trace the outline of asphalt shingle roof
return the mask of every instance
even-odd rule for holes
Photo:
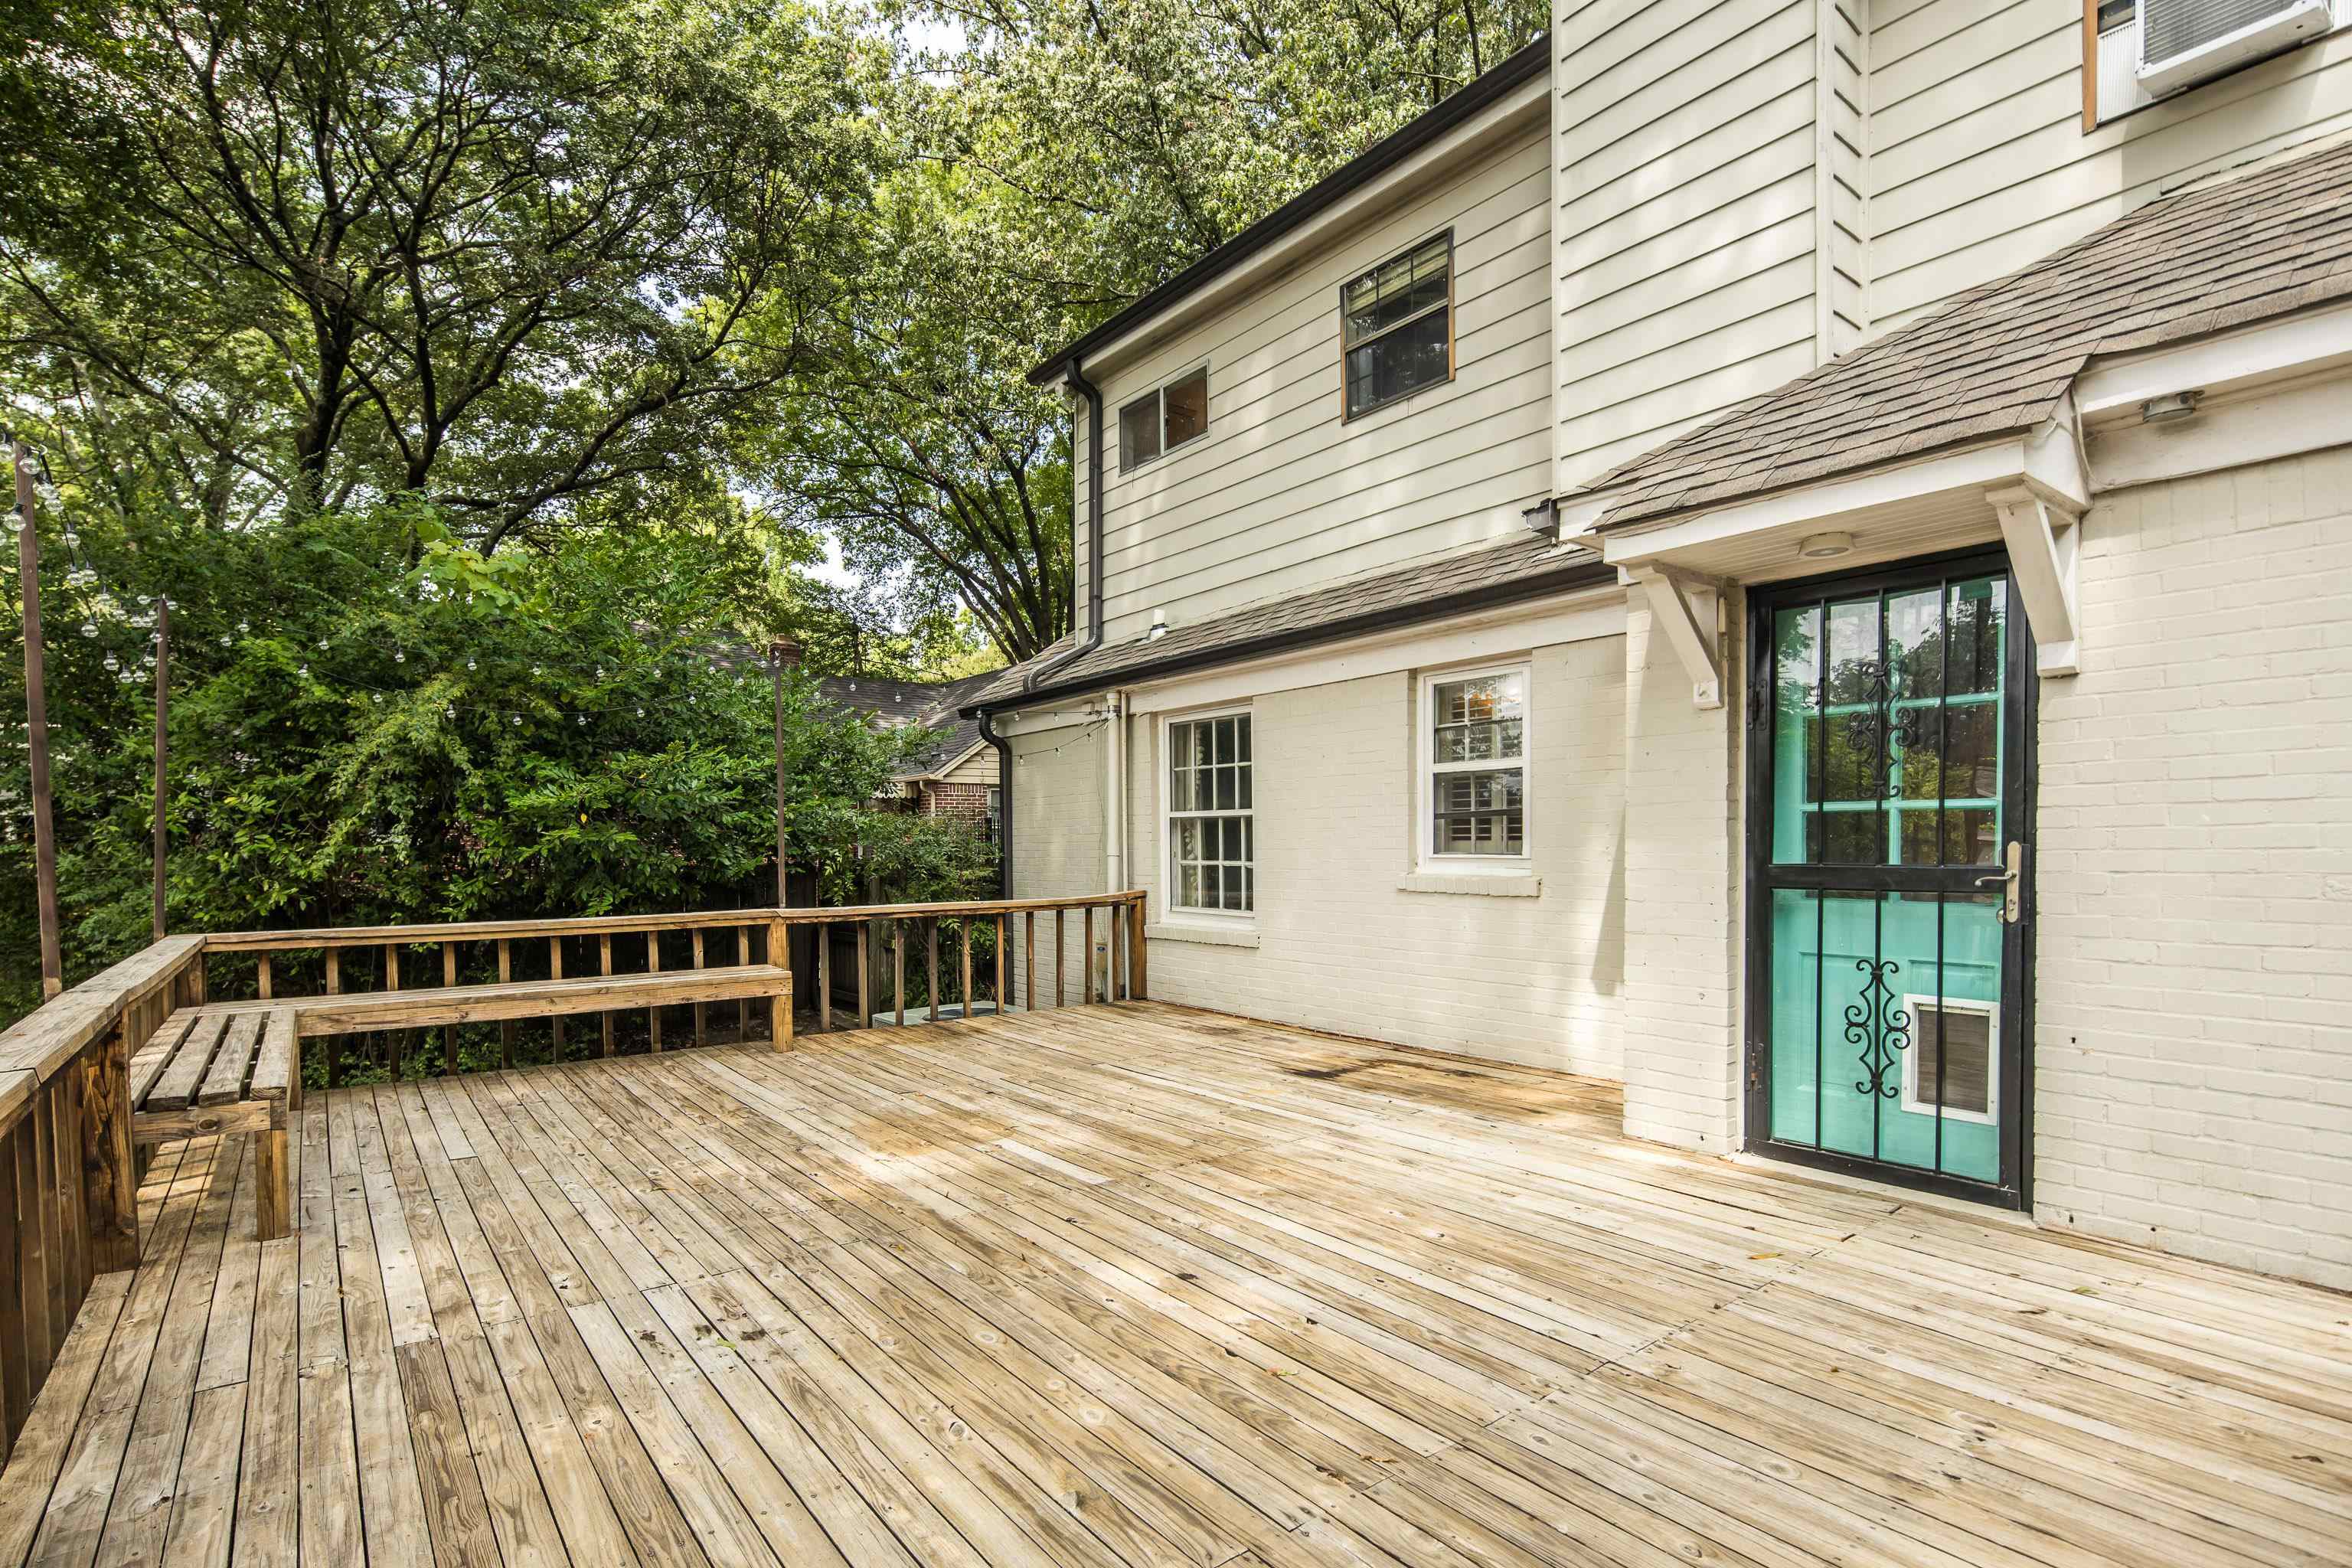
[[[2352,141],[2154,201],[2025,268],[1967,292],[1939,312],[1858,349],[1604,474],[1584,491],[1617,494],[1598,522],[1605,530],[1698,510],[2041,426],[2091,356],[2161,345],[2352,296]]]
[[[1528,598],[1612,577],[1590,550],[1560,546],[1531,532],[1503,542],[1351,579],[1170,630],[1159,637],[1110,643],[1051,673],[1040,684],[1040,692],[1097,689],[1172,666],[1194,667],[1348,636],[1423,610],[1431,619],[1480,604]],[[1002,707],[1019,695],[1027,672],[1069,650],[1076,639],[1066,636],[1040,655],[1002,672],[966,700],[972,707]]]
[[[976,721],[960,716],[959,710],[974,692],[996,680],[1001,672],[988,672],[950,682],[918,682],[838,676],[820,677],[815,683],[819,698],[848,710],[868,716],[887,727],[918,726],[940,731],[939,740],[905,763],[894,776],[902,779],[925,777],[959,759],[980,741]]]

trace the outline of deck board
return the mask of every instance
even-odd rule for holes
[[[1612,1086],[1150,1004],[803,1038],[801,1050],[691,1049],[310,1096],[295,1128],[296,1235],[256,1244],[245,1140],[194,1140],[160,1152],[142,1187],[142,1266],[95,1290],[0,1489],[0,1563],[822,1564],[844,1568],[1322,1568],[1341,1563],[1985,1568],[2352,1563],[2352,1310],[2341,1296],[1748,1163],[1698,1159],[1623,1140]]]

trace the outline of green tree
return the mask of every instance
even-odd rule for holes
[[[423,494],[486,549],[605,493],[647,507],[671,489],[711,493],[730,428],[758,416],[806,360],[803,321],[829,305],[862,225],[877,138],[856,86],[860,44],[793,5],[724,6],[688,0],[238,0],[205,6],[72,0],[22,15],[30,35],[0,70],[0,324],[26,409],[58,411],[48,445],[93,494],[163,495],[216,525]]]

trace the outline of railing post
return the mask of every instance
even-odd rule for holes
[[[259,998],[265,1000],[272,999],[273,991],[273,974],[272,955],[266,951],[259,954],[257,969],[257,994]]]
[[[341,1036],[329,1035],[326,1041],[328,1087],[331,1089],[341,1086]],[[326,951],[325,985],[328,995],[340,994],[341,987],[339,947],[330,945]],[[505,945],[501,942],[501,977],[505,978]]]
[[[95,1275],[135,1268],[140,1257],[140,1237],[127,1079],[128,1047],[124,1026],[119,1025],[83,1054],[80,1137],[90,1271]]]
[[[1000,1016],[1006,1011],[1004,990],[1007,963],[1006,948],[1007,922],[1002,911],[994,917],[994,972],[992,999],[993,1009]]]
[[[893,979],[896,1010],[895,1024],[903,1027],[906,1021],[906,1005],[903,949],[904,945],[903,921],[894,919],[891,922]]]
[[[1035,949],[1035,910],[1024,911],[1024,1009],[1033,1012],[1037,1009]]]
[[[1083,940],[1082,943],[1083,963],[1082,1005],[1092,1005],[1096,999],[1095,984],[1096,968],[1094,959],[1094,905],[1088,904],[1082,910]]]
[[[934,914],[927,921],[927,1002],[929,1011],[929,1022],[938,1022],[940,997],[939,973],[940,919]]]
[[[772,1049],[789,1050],[793,1044],[793,999],[789,989],[785,993],[771,998],[771,1037]],[[789,977],[789,925],[779,918],[771,921],[769,934],[769,956],[771,964],[785,968]]]
[[[1055,911],[1055,1005],[1057,1009],[1066,1005],[1066,986],[1065,983],[1066,943],[1065,910],[1057,908]]]
[[[747,967],[751,964],[750,928],[739,925],[735,929],[737,967]],[[738,1043],[749,1040],[749,1005],[747,1000],[740,998],[736,1005]]]
[[[549,938],[551,978],[560,979],[563,977],[563,968],[561,935]],[[566,1042],[566,1030],[563,1019],[558,1016],[551,1019],[552,1053],[554,1059],[560,1060]]]
[[[1148,1000],[1148,969],[1146,953],[1145,900],[1140,894],[1130,901],[1128,912],[1129,970],[1129,991],[1130,1001]]]
[[[972,929],[970,914],[960,918],[959,927],[960,943],[961,1004],[964,1019],[970,1019],[972,1015],[972,959],[970,944]]]

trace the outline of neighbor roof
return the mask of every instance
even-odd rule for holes
[[[836,676],[820,677],[815,683],[819,698],[835,706],[873,718],[887,728],[918,726],[940,731],[939,739],[894,772],[894,778],[904,780],[931,777],[968,753],[980,741],[976,721],[961,716],[958,710],[979,689],[995,681],[1002,672],[992,671],[950,682],[916,682]]]
[[[1170,630],[1159,637],[1109,643],[1053,673],[1034,694],[1021,691],[1027,672],[1059,657],[1075,644],[1067,636],[1034,658],[999,673],[970,699],[967,711],[1013,707],[1055,696],[1097,690],[1126,681],[1231,662],[1615,580],[1615,574],[1587,549],[1560,546],[1543,537],[1527,533],[1502,543],[1355,578]]]
[[[1433,107],[1242,231],[1033,368],[1028,378],[1033,384],[1045,385],[1067,365],[1159,314],[1307,222],[1311,218],[1507,95],[1514,89],[1544,70],[1549,52],[1549,33],[1539,33],[1520,49]]]
[[[2092,355],[2154,347],[2352,295],[2352,141],[2152,202],[2025,268],[1967,292],[1940,312],[1863,347],[1615,468],[1584,487],[1584,494],[1616,494],[1597,522],[1604,530],[1722,505],[1765,492],[2041,426]]]

